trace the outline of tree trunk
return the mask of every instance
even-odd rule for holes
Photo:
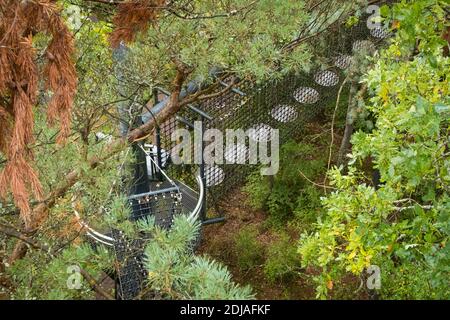
[[[338,154],[338,165],[344,164],[345,160],[345,156],[350,147],[350,140],[354,130],[354,126],[353,125],[354,119],[352,119],[352,110],[356,107],[356,103],[357,99],[356,100],[357,85],[354,83],[352,83],[350,89],[348,105],[344,135],[342,140]]]
[[[344,134],[339,151],[338,156],[338,163],[339,165],[344,164],[345,160],[345,156],[350,147],[350,140],[354,130],[353,124],[346,123]]]

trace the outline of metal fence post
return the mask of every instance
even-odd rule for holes
[[[207,187],[206,182],[205,169],[204,152],[205,144],[203,139],[205,130],[204,122],[205,118],[202,116],[200,116],[201,126],[201,157],[200,172],[200,176],[205,187],[205,191],[203,195],[202,207],[201,214],[201,222],[203,222],[206,220],[207,208],[206,198],[207,192],[206,193]]]

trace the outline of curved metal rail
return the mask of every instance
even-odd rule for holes
[[[86,234],[94,240],[105,245],[112,247],[117,240],[113,238],[99,232],[92,228],[83,220],[81,218],[78,212],[74,208],[74,213],[80,226],[86,230]],[[198,176],[197,174],[196,179],[199,189],[199,195],[197,203],[193,211],[189,213],[187,218],[189,222],[194,223],[199,217],[202,209],[204,196],[205,192],[205,188],[202,180],[199,174]]]

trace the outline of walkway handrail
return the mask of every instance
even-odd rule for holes
[[[86,230],[86,234],[93,239],[98,242],[108,246],[114,246],[116,239],[105,235],[97,231],[89,226],[86,222],[82,220],[78,212],[74,208],[74,213],[78,223],[82,228]],[[203,182],[199,174],[198,176],[197,174],[196,179],[199,189],[199,195],[197,203],[193,211],[189,214],[187,219],[190,223],[194,223],[198,219],[203,206],[203,202],[205,193],[205,188]]]
[[[201,177],[199,173],[196,177],[196,180],[199,187],[199,197],[196,206],[193,211],[188,217],[188,221],[192,223],[194,223],[198,218],[202,209],[203,205],[205,192],[205,188],[203,183],[203,179]]]

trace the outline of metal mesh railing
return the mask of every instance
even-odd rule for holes
[[[230,91],[217,97],[202,102],[197,107],[211,116],[212,120],[203,119],[205,128],[216,128],[225,133],[225,129],[248,129],[253,128],[257,131],[252,138],[256,140],[267,139],[269,131],[273,128],[280,129],[280,144],[290,139],[299,137],[304,131],[305,125],[324,112],[326,106],[335,103],[338,90],[345,77],[345,71],[350,65],[355,54],[360,51],[369,52],[371,48],[375,48],[390,34],[382,29],[369,29],[366,24],[367,19],[362,17],[357,25],[348,28],[344,23],[335,23],[328,32],[315,39],[319,51],[315,60],[319,62],[311,72],[295,73],[290,74],[281,79],[270,81],[260,85],[246,81],[238,84],[237,89],[245,95]],[[206,185],[208,189],[208,200],[210,207],[227,194],[229,190],[244,181],[249,172],[254,171],[254,166],[234,164],[206,166],[205,170]],[[168,169],[171,175],[195,188],[194,173],[197,169],[197,165],[173,165]],[[165,122],[161,127],[161,139],[163,148],[170,152],[177,142],[171,142],[171,134],[176,128],[184,126],[173,117]],[[225,160],[247,157],[248,153],[248,141],[243,145],[237,145],[230,149],[224,149]],[[186,107],[176,115],[192,122],[199,119],[199,115]]]

